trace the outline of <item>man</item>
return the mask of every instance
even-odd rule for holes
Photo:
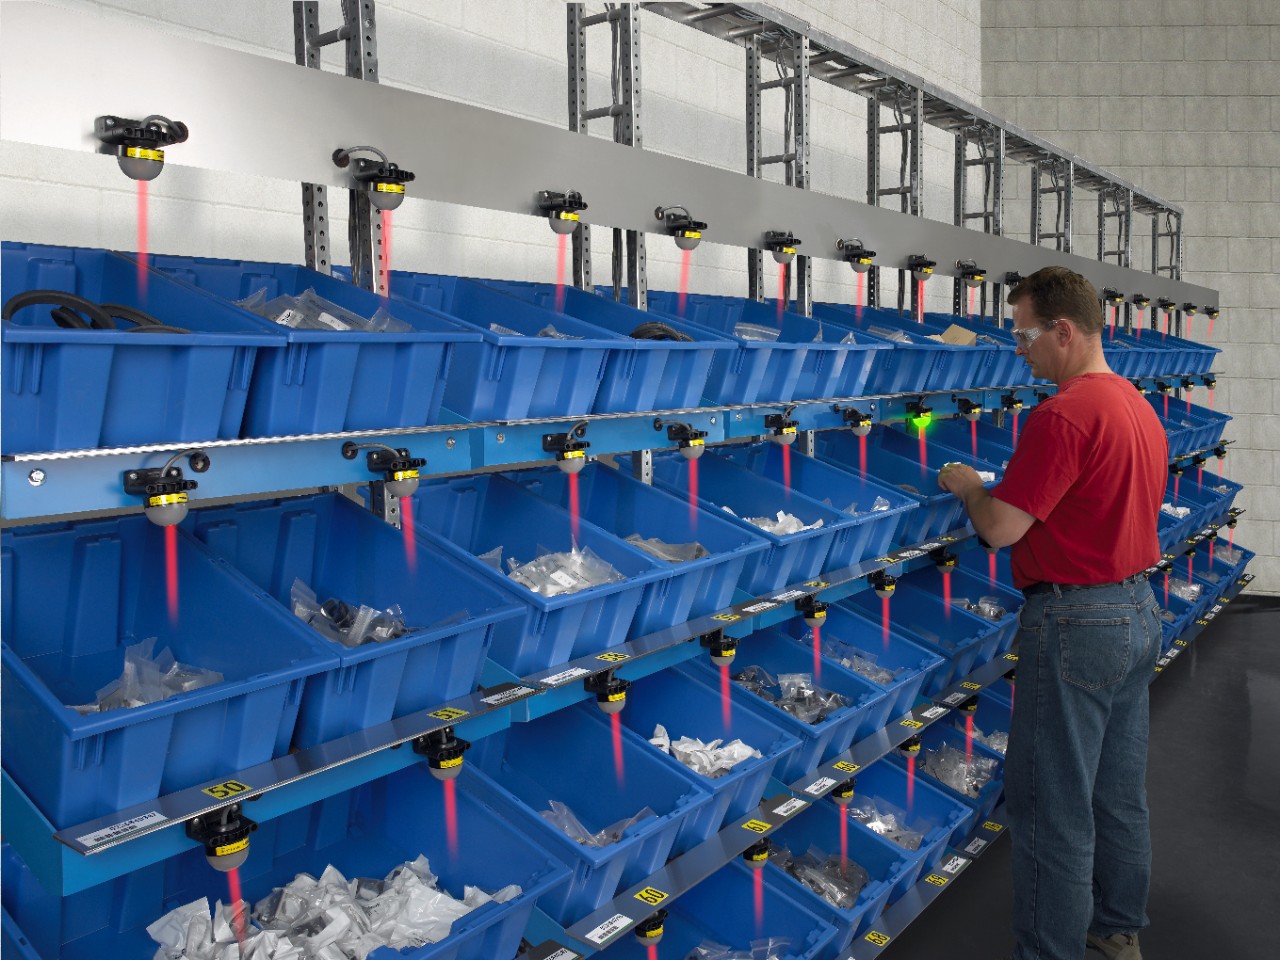
[[[1011,546],[1013,576],[1027,600],[1020,615],[1018,691],[1006,761],[1006,791],[1013,848],[1013,922],[1016,960],[1140,960],[1137,932],[1144,926],[1150,871],[1150,841],[1145,789],[1148,725],[1148,687],[1161,646],[1161,625],[1144,571],[1160,559],[1156,522],[1167,482],[1168,442],[1155,412],[1129,382],[1110,371],[1103,354],[1103,318],[1096,289],[1081,275],[1062,267],[1047,267],[1026,278],[1009,293],[1018,351],[1036,375],[1059,384],[1058,393],[1032,410],[1002,482],[988,493],[973,468],[948,464],[938,484],[963,500],[974,528],[993,547]]]

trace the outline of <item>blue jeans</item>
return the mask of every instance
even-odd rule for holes
[[[1142,579],[1136,583],[1039,593],[1028,596],[1020,618],[1016,697],[1005,769],[1007,806],[1012,843],[1013,919],[1017,960],[1082,960],[1088,931],[1101,936],[1136,933],[1148,923],[1145,912],[1152,864],[1145,785],[1149,722],[1148,688],[1161,647],[1161,628],[1150,586]]]

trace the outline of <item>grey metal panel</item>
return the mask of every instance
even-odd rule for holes
[[[1012,269],[1024,274],[1054,262],[1072,266],[1096,284],[1206,304],[1218,301],[1214,291],[943,224],[751,178],[682,159],[649,153],[511,116],[421,94],[352,80],[179,37],[148,38],[149,31],[35,3],[3,4],[3,85],[0,89],[0,138],[76,150],[92,150],[92,119],[101,112],[161,112],[190,124],[191,140],[169,151],[168,162],[347,187],[330,158],[335,147],[376,142],[396,161],[420,174],[410,196],[515,212],[536,213],[535,191],[551,187],[579,190],[590,204],[590,220],[626,229],[653,231],[655,205],[664,201],[674,183],[699,200],[699,215],[710,223],[710,240],[745,247],[759,246],[768,229],[789,229],[806,239],[807,255],[838,260],[837,237],[860,236],[887,266],[904,265],[910,253],[926,253],[950,276],[956,259],[971,258],[998,274]],[[111,51],[141,46],[150,51],[148,72],[118,70]],[[264,91],[289,108],[273,113],[244,106],[263,102]],[[59,58],[49,58],[41,37],[56,39]]]

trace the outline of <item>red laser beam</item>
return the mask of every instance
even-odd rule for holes
[[[972,763],[973,755],[973,741],[974,717],[972,713],[966,713],[965,722],[966,729],[965,740],[965,749],[966,763]]]
[[[839,807],[840,835],[841,863],[842,871],[847,870],[848,860],[848,823],[849,807]]]
[[[924,323],[924,314],[925,310],[924,301],[924,280],[919,280],[917,284],[918,321],[922,324]]]
[[[568,474],[569,507],[572,543],[576,546],[579,540],[580,526],[580,519],[578,474]]]
[[[792,485],[791,456],[791,447],[789,443],[782,445],[783,473],[783,480],[786,498],[790,498]]]
[[[407,568],[411,573],[415,573],[417,559],[412,504],[411,498],[403,496],[400,500],[401,514],[401,523]]]
[[[678,314],[681,318],[685,316],[689,276],[691,256],[691,250],[683,250],[682,255],[678,294]]]
[[[392,231],[392,210],[381,210],[382,238],[382,259],[379,274],[379,293],[384,297],[389,297],[389,280],[391,257]]]
[[[756,931],[758,936],[763,929],[764,921],[764,904],[763,869],[755,869],[753,883],[754,889],[753,894]]]
[[[698,523],[698,505],[697,507],[699,478],[698,461],[694,459],[688,461],[688,483],[689,515],[692,532],[696,535]]]
[[[949,620],[951,616],[952,593],[951,584],[951,575],[949,571],[944,571],[942,574],[943,585],[944,615],[945,619]]]
[[[165,538],[166,572],[167,602],[169,619],[171,626],[177,626],[179,618],[179,583],[177,545],[177,526],[169,526],[164,528]]]
[[[974,316],[974,308],[976,288],[970,287],[968,291],[968,316],[972,319]]]
[[[139,307],[145,306],[144,302],[147,294],[148,274],[148,182],[140,180],[137,184],[137,213],[136,240],[138,260],[137,275],[137,286],[140,300]]]
[[[882,597],[882,627],[883,645],[885,650],[889,649],[890,627],[890,600],[888,596]]]
[[[614,759],[615,776],[620,789],[625,787],[625,773],[620,714],[615,713],[610,716]]]
[[[729,664],[720,667],[720,683],[722,702],[722,719],[726,735],[731,731],[732,712],[732,703],[730,691],[731,678]]]
[[[447,780],[443,782],[447,848],[451,860],[457,860],[459,851],[456,790],[456,780]]]
[[[787,264],[780,264],[778,272],[777,318],[778,326],[782,325],[783,313],[786,305],[787,293]]]
[[[865,477],[866,473],[867,451],[867,436],[863,435],[859,437],[859,474]]]
[[[1014,411],[1012,415],[1012,440],[1016,447],[1018,438],[1019,422],[1019,411]]]
[[[909,815],[913,811],[916,767],[916,756],[912,755],[907,758],[908,768],[907,799],[907,811]]]
[[[865,298],[865,292],[866,275],[863,273],[856,273],[855,320],[861,323],[863,305]]]
[[[988,555],[989,576],[989,580],[992,585],[995,585],[997,578],[997,558],[995,552]]]
[[[972,456],[977,460],[978,452],[978,424],[976,420],[971,422],[971,440]]]
[[[814,671],[814,679],[815,683],[820,682],[821,678],[821,653],[820,628],[816,625],[812,627],[813,641]]]
[[[564,289],[565,281],[568,235],[560,234],[558,238],[557,268],[556,275],[555,300],[555,312],[563,312],[565,293]]]
[[[241,893],[241,882],[238,867],[227,872],[229,896],[233,917],[234,932],[239,944],[243,946],[247,936],[245,911]]]

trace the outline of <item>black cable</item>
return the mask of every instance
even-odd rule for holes
[[[154,317],[144,312],[123,304],[103,304],[101,309],[111,317],[134,325],[123,329],[125,333],[145,333],[190,334],[191,330],[162,323]],[[120,329],[117,323],[116,328]]]
[[[18,312],[30,306],[51,305],[58,309],[50,312],[58,326],[75,329],[92,329],[107,330],[116,329],[113,321],[97,304],[75,294],[53,289],[35,289],[21,292],[11,297],[0,311],[0,319],[8,321]],[[87,321],[75,316],[81,313]]]
[[[693,338],[664,323],[656,321],[646,321],[635,328],[630,334],[630,338],[637,339],[685,342],[692,342]]]

